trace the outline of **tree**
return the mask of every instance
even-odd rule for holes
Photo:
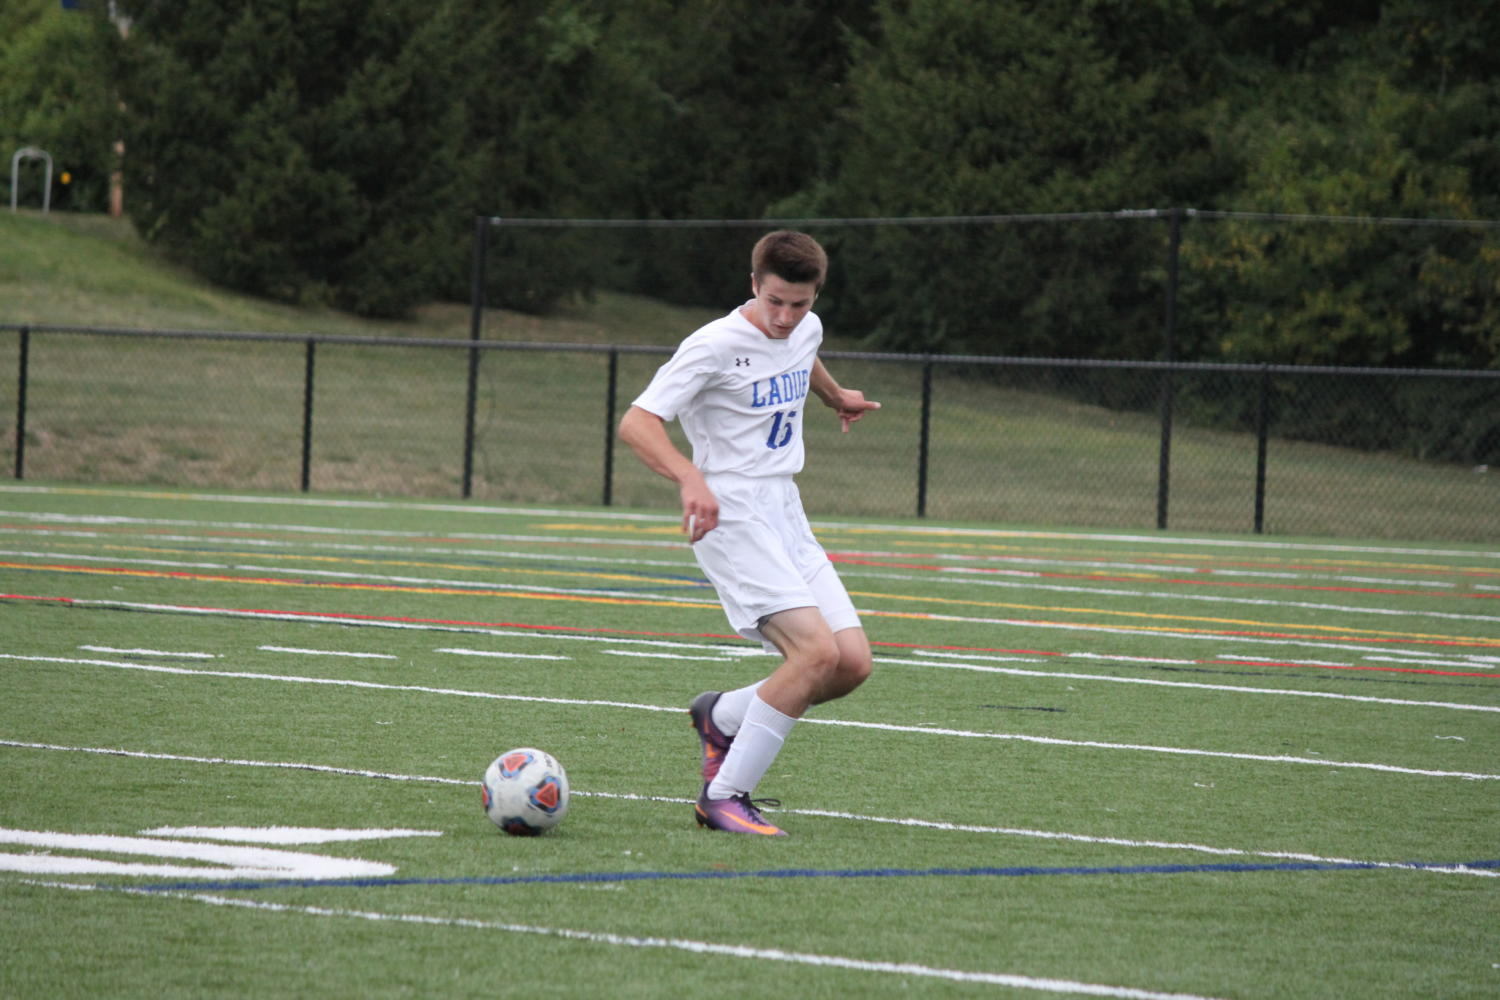
[[[41,148],[52,156],[54,167],[51,201],[54,207],[101,212],[108,207],[109,177],[116,167],[115,143],[120,137],[121,122],[112,74],[119,34],[98,9],[64,11],[57,3],[40,0],[15,0],[0,17],[0,142],[8,191],[10,158],[21,147]],[[26,173],[17,202],[29,205],[40,185]]]
[[[846,113],[832,151],[836,162],[826,183],[787,205],[815,214],[839,216],[945,216],[1107,211],[1160,204],[1178,183],[1155,171],[1165,150],[1181,145],[1167,130],[1179,92],[1162,72],[1128,72],[1099,30],[1098,18],[1124,16],[1116,5],[1036,5],[1013,0],[978,5],[953,0],[883,0],[874,36],[856,44]],[[1160,295],[1147,275],[1165,259],[1163,227],[1145,222],[1067,225],[1030,223],[995,226],[885,228],[842,238],[840,258],[851,289],[841,303],[843,325],[870,330],[869,344],[898,349],[1101,356],[1159,341]]]
[[[1240,163],[1235,184],[1221,196],[1225,208],[1312,216],[1434,220],[1493,219],[1500,198],[1474,183],[1497,180],[1492,138],[1500,131],[1493,57],[1474,41],[1500,29],[1500,16],[1480,5],[1457,11],[1409,1],[1384,5],[1377,14],[1307,45],[1303,64],[1274,75],[1261,74],[1252,87],[1222,95],[1222,114],[1207,128],[1211,143],[1234,151]],[[1500,234],[1481,228],[1315,222],[1294,224],[1236,221],[1203,226],[1185,245],[1186,285],[1193,307],[1187,325],[1200,331],[1199,356],[1223,360],[1368,365],[1484,367],[1500,365],[1500,289],[1493,279]]]
[[[380,4],[275,0],[249,7],[227,7],[205,0],[144,0],[130,8],[135,22],[127,48],[126,95],[130,123],[127,168],[134,197],[133,221],[145,236],[188,260],[207,276],[246,291],[292,300],[327,301],[371,315],[395,315],[432,296],[449,273],[462,270],[484,155],[469,126],[472,97],[464,71],[485,37],[462,4],[393,0]]]
[[[599,0],[563,0],[545,5],[529,34],[510,47],[511,59],[526,66],[525,88],[507,87],[508,69],[491,65],[493,100],[486,104],[485,133],[505,136],[497,151],[497,214],[627,219],[753,219],[766,215],[778,201],[815,184],[821,165],[819,140],[840,100],[848,68],[849,24],[863,26],[869,17],[870,0],[832,0],[767,4],[743,0],[646,0],[628,5]],[[601,283],[681,302],[718,304],[746,290],[749,251],[744,230],[710,229],[680,230],[504,231],[509,282],[497,282],[493,294],[514,304],[518,288],[539,289],[570,275],[583,285],[585,268]]]

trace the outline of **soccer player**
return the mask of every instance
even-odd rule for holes
[[[697,823],[712,829],[760,835],[785,835],[763,817],[751,796],[795,723],[809,707],[850,693],[870,675],[872,654],[857,613],[830,560],[811,532],[793,476],[803,468],[802,421],[810,393],[834,410],[845,430],[880,404],[838,384],[817,356],[823,327],[812,307],[827,273],[827,255],[807,234],[779,229],[759,239],[752,252],[751,300],[687,336],[622,418],[618,433],[647,467],[679,485],[685,531],[701,569],[714,586],[735,631],[779,653],[783,662],[764,680],[734,691],[702,693],[688,710],[701,742],[703,787],[695,807]],[[677,418],[693,450],[691,461],[672,442],[664,425]]]

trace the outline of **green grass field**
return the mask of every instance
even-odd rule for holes
[[[812,512],[876,643],[876,674],[855,695],[812,711],[761,786],[790,837],[766,840],[700,831],[691,818],[698,753],[684,708],[699,691],[748,683],[775,663],[732,637],[667,512],[116,488],[0,483],[0,768],[7,794],[0,801],[0,997],[424,996],[691,996],[1494,997],[1500,990],[1500,554],[1491,545],[1026,530]],[[565,823],[540,839],[506,838],[482,815],[476,781],[494,755],[519,744],[546,747],[567,766],[574,794]]]

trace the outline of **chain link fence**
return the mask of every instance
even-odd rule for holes
[[[823,355],[840,381],[885,404],[846,435],[815,401],[805,424],[809,460],[800,482],[813,516],[925,517],[1018,526],[1183,530],[1496,542],[1500,537],[1500,372],[1284,367],[833,352]],[[4,467],[15,479],[474,499],[491,502],[675,509],[675,491],[614,444],[613,426],[670,348],[41,327],[0,326],[0,361],[15,377],[0,380]],[[1463,427],[1465,461],[1414,449],[1423,420]]]

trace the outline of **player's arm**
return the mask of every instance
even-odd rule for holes
[[[826,405],[835,410],[842,424],[842,430],[847,433],[851,424],[861,418],[865,412],[881,408],[881,403],[866,399],[861,390],[842,388],[819,359],[815,359],[810,378],[810,388]]]
[[[617,434],[649,469],[678,484],[683,508],[683,529],[692,543],[718,525],[719,503],[708,486],[702,474],[671,440],[661,417],[637,406],[632,406],[621,419]]]

